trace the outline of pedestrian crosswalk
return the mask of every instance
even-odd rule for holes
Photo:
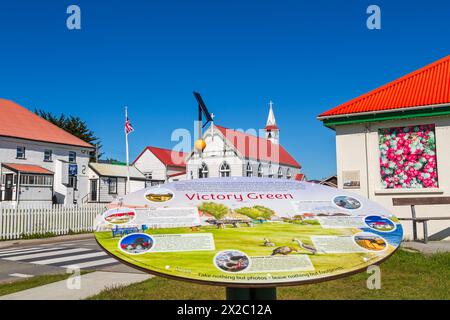
[[[0,259],[10,261],[52,266],[64,268],[70,268],[77,267],[81,269],[94,269],[98,267],[108,267],[119,263],[118,261],[110,257],[98,248],[86,247],[79,247],[64,245],[57,246],[44,246],[28,248],[21,248],[0,250]]]

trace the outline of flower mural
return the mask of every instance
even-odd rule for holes
[[[384,188],[388,189],[395,188],[433,188],[438,187],[438,181],[436,157],[435,136],[435,126],[431,124],[429,125],[421,125],[406,127],[402,127],[383,129],[379,129],[380,169],[381,181]]]

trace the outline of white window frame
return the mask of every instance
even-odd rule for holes
[[[209,172],[208,165],[207,167],[206,163],[202,163],[200,167],[198,172],[199,176],[199,178],[208,178]]]
[[[69,151],[68,160],[71,163],[76,163],[77,157],[77,153],[74,151]],[[71,159],[72,157],[72,161]]]
[[[24,146],[17,146],[16,151],[16,158],[19,159],[26,159],[26,147]],[[21,153],[21,156],[19,156],[19,153]]]
[[[253,175],[253,169],[250,163],[251,162],[248,162],[246,168],[246,176],[248,177],[252,177]]]
[[[47,149],[45,150],[44,151],[44,162],[52,162],[52,155],[53,153],[51,149]],[[48,159],[47,156],[47,155],[49,155]]]
[[[225,161],[220,165],[219,170],[219,176],[222,177],[230,177],[231,175],[231,168],[229,164]]]
[[[258,177],[263,177],[264,173],[264,169],[263,168],[262,163],[259,163],[258,168]]]
[[[274,174],[273,173],[273,169],[271,164],[269,164],[268,171],[268,176],[269,178],[273,178]]]

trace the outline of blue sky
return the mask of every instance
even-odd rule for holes
[[[130,137],[130,151],[132,160],[146,144],[171,148],[177,143],[169,141],[172,131],[177,128],[192,128],[196,113],[196,104],[192,94],[193,89],[201,92],[210,110],[215,113],[217,123],[230,128],[259,128],[265,125],[269,99],[273,100],[282,144],[302,165],[309,178],[319,178],[335,173],[335,155],[334,132],[324,127],[316,118],[319,113],[449,54],[450,2],[442,0],[414,1],[410,0],[380,1],[347,0],[343,1],[207,0],[175,0],[33,1],[0,1],[0,97],[13,100],[30,109],[41,108],[53,112],[77,115],[86,120],[101,139],[107,156],[120,159],[125,159],[123,128],[123,106],[128,105],[130,118],[136,130]],[[82,14],[82,30],[70,31],[66,28],[66,7],[71,4],[79,4]],[[366,8],[371,4],[380,5],[382,12],[382,30],[369,31],[366,27]]]

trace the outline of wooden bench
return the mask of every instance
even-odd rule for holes
[[[428,243],[428,221],[450,220],[450,217],[417,217],[416,214],[415,206],[420,205],[443,205],[450,204],[450,197],[419,197],[415,198],[393,198],[393,206],[405,206],[407,205],[411,207],[412,218],[399,218],[399,220],[406,221],[412,221],[413,225],[413,237],[414,241],[418,241],[417,232],[417,223],[422,223],[423,225],[424,243]]]

